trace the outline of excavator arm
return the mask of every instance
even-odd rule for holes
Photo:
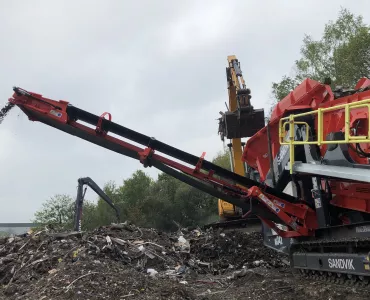
[[[259,130],[264,127],[264,109],[259,109],[255,110],[251,103],[251,90],[247,87],[241,70],[240,63],[235,55],[227,56],[228,64],[226,71],[226,75],[229,101],[228,102],[227,111],[223,113],[220,112],[222,116],[219,120],[219,133],[223,142],[225,138],[231,139],[228,145],[231,165],[231,170],[239,175],[251,177],[251,168],[243,162],[242,157],[245,143],[240,139],[252,136]],[[222,220],[230,220],[241,219],[243,212],[241,209],[219,198],[218,203],[219,216]],[[232,224],[233,222],[228,221],[224,225]]]
[[[89,187],[108,204],[111,208],[115,210],[117,222],[121,221],[120,220],[120,214],[118,209],[114,204],[112,201],[104,191],[89,177],[85,177],[83,178],[79,178],[78,180],[78,184],[76,201],[75,206],[75,215],[74,230],[81,232],[82,210],[83,206],[83,202],[87,187],[83,189],[85,185]]]

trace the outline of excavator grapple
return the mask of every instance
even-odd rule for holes
[[[252,136],[265,126],[264,114],[264,110],[254,110],[253,107],[246,107],[247,111],[242,111],[241,109],[231,112],[225,112],[220,121],[219,127],[219,131],[228,139],[250,137]]]
[[[250,137],[256,133],[265,126],[265,118],[263,109],[255,109],[251,104],[251,90],[247,88],[244,80],[238,59],[234,56],[229,56],[228,59],[229,65],[226,69],[226,75],[229,93],[229,104],[228,111],[224,112],[219,120],[219,131],[223,141],[224,137],[230,139]]]

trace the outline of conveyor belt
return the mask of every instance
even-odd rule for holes
[[[157,151],[194,166],[198,163],[199,157],[178,149],[160,141],[108,120],[104,119],[102,122],[102,129],[113,133],[137,143],[154,149]],[[292,203],[297,202],[297,198],[279,191],[271,187],[262,184],[258,182],[225,169],[214,164],[207,160],[203,160],[202,169],[209,171],[212,170],[218,175],[226,179],[231,180],[236,184],[240,184],[248,188],[253,186],[257,186],[263,189],[267,193]],[[69,118],[82,121],[95,126],[99,120],[99,116],[93,114],[70,105],[67,110]]]

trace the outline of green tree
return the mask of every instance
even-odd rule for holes
[[[157,181],[151,186],[150,192],[146,198],[146,204],[143,208],[142,212],[145,216],[145,226],[157,228],[163,230],[177,230],[177,223],[184,227],[188,226],[201,225],[212,216],[217,215],[217,203],[215,198],[184,183],[166,174],[160,174]]]
[[[148,193],[154,180],[142,171],[138,170],[129,178],[123,181],[123,185],[118,186],[113,182],[111,181],[106,184],[103,189],[120,211],[121,221],[127,220],[133,222],[138,225],[141,226],[145,225],[145,220],[146,216],[143,212],[146,208]],[[116,221],[115,211],[103,200],[99,198],[96,209],[96,213],[98,216],[98,225],[106,225]]]
[[[33,221],[34,223],[49,224],[53,224],[57,225],[62,228],[71,229],[73,228],[74,208],[75,201],[70,196],[58,194],[52,197],[42,204],[42,208],[35,213],[35,218]]]
[[[176,220],[180,224],[183,226],[187,226],[204,225],[209,218],[213,215],[217,215],[217,200],[216,198],[205,193],[188,185],[181,183],[179,187],[176,192],[175,199],[175,206],[177,209],[178,214]]]
[[[159,174],[157,180],[154,180],[142,171],[138,170],[134,173],[119,186],[111,181],[105,184],[103,189],[120,211],[122,221],[128,220],[139,226],[146,227],[153,227],[162,230],[176,230],[179,223],[183,226],[203,225],[217,216],[217,199],[182,182],[164,173]],[[40,223],[57,224],[66,229],[72,228],[74,219],[75,200],[65,195],[56,195],[44,203],[42,209],[35,213],[35,222]],[[88,230],[103,225],[107,225],[116,221],[114,211],[103,200],[99,198],[96,205],[92,202],[85,200],[83,207],[82,230]],[[230,164],[227,149],[219,153],[212,161],[219,166],[230,169]]]
[[[151,186],[154,180],[146,174],[142,170],[137,170],[130,178],[124,181],[122,186],[118,188],[118,206],[120,210],[127,220],[134,222],[138,225],[142,226],[146,223],[145,216],[142,212],[145,208],[147,200],[146,199],[149,193]]]
[[[370,72],[370,27],[363,22],[362,16],[356,16],[346,9],[342,8],[336,21],[331,21],[326,24],[321,39],[315,41],[310,35],[305,35],[301,49],[301,58],[295,61],[294,67],[295,71],[293,76],[283,76],[282,81],[272,83],[272,94],[275,100],[279,101],[285,97],[292,90],[306,78],[310,78],[322,82],[327,78],[331,78],[332,87],[340,86],[353,87],[360,78],[369,76]]]
[[[98,226],[104,225],[108,225],[112,223],[112,222],[116,222],[115,213],[109,205],[103,200],[99,197],[96,207],[96,211],[95,213],[97,220],[96,222]],[[122,202],[119,192],[119,187],[112,181],[110,181],[104,185],[103,190],[105,193],[112,201],[116,205],[120,208],[120,202]],[[124,211],[119,210],[123,221],[125,217]]]
[[[158,179],[151,186],[148,194],[146,198],[146,204],[143,208],[143,212],[146,216],[146,226],[150,227],[154,227],[163,230],[173,230],[177,228],[174,222],[178,221],[177,217],[179,208],[175,206],[175,198],[176,192],[182,182],[164,173],[158,174]]]
[[[42,204],[42,208],[35,213],[33,222],[35,223],[53,225],[59,228],[67,230],[72,230],[74,226],[75,208],[75,199],[74,199],[67,195],[55,195]],[[82,225],[82,230],[89,230],[101,225],[101,222],[98,214],[97,213],[97,206],[92,202],[85,199],[83,204]]]
[[[231,170],[230,157],[229,150],[226,148],[225,147],[222,151],[221,150],[211,162],[219,166],[228,170]]]
[[[85,199],[83,203],[82,222],[82,229],[83,231],[87,230],[91,230],[97,227],[105,224],[100,217],[98,213],[97,205],[90,201]]]
[[[274,99],[276,99],[280,101],[282,99],[300,83],[297,78],[292,78],[287,76],[283,76],[282,80],[280,82],[272,84],[272,91]]]

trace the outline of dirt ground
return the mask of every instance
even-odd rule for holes
[[[184,230],[171,234],[163,233],[126,224],[119,224],[80,234],[74,233],[59,233],[49,229],[37,232],[21,237],[0,238],[0,299],[85,299],[231,299],[308,299],[348,299],[353,300],[368,299],[368,291],[357,287],[341,286],[302,278],[293,275],[287,263],[286,258],[263,246],[261,234],[236,231],[219,231]]]

